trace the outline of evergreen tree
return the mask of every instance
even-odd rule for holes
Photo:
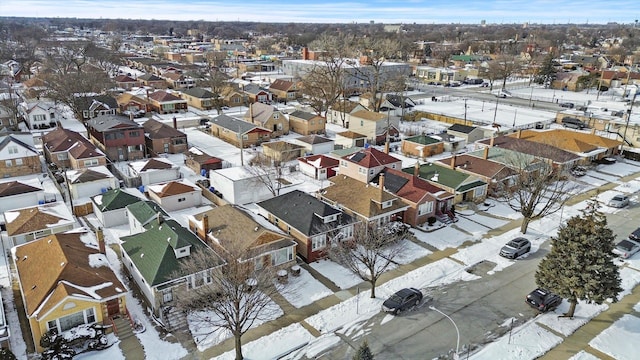
[[[539,84],[543,84],[545,88],[549,88],[552,82],[555,80],[557,71],[554,66],[553,53],[549,53],[544,59],[538,72],[536,78],[536,82]]]
[[[352,359],[355,360],[373,360],[374,358],[372,353],[368,345],[368,344],[367,340],[364,340],[364,341],[359,348],[357,352],[353,357]]]
[[[614,234],[607,226],[606,217],[599,211],[599,206],[596,200],[591,200],[581,214],[568,220],[566,226],[561,227],[556,237],[551,238],[552,249],[540,263],[535,275],[536,282],[540,287],[548,289],[558,294],[569,301],[570,305],[569,311],[563,315],[567,317],[573,317],[578,300],[584,300],[590,303],[601,304],[610,297],[616,303],[618,293],[622,291],[621,280],[618,267],[613,263]]]

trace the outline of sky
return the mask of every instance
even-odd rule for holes
[[[235,2],[225,1],[181,0],[132,0],[128,1],[114,0],[91,1],[85,0],[1,0],[0,5],[0,16],[25,17],[57,17],[185,20],[318,23],[366,23],[372,21],[376,23],[416,23],[420,24],[449,23],[479,24],[483,19],[488,23],[536,23],[555,24],[578,23],[632,23],[640,17],[640,2],[633,0],[617,0],[586,3],[582,1],[524,0],[492,0],[488,1],[466,0],[407,0],[398,2],[394,0],[307,0],[303,1],[293,0],[266,1],[260,0],[247,0]]]

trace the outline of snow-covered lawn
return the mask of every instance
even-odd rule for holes
[[[307,271],[302,268],[299,276],[289,276],[288,284],[278,288],[282,289],[281,294],[284,298],[296,308],[300,308],[332,294],[334,293],[324,286],[321,282],[316,279]]]
[[[504,336],[472,355],[470,359],[484,360],[486,359],[497,360],[530,359],[534,359],[542,355],[560,343],[564,340],[530,321],[512,330],[511,333]]]
[[[337,286],[342,289],[348,289],[362,282],[362,279],[361,279],[345,268],[338,264],[328,259],[323,259],[309,264],[312,268],[333,282]]]
[[[555,311],[542,314],[536,317],[536,322],[547,326],[557,332],[567,336],[573,333],[579,328],[588,322],[594,317],[610,307],[606,304],[596,305],[598,304],[589,304],[583,301],[579,301],[576,307],[575,313],[573,319],[558,317],[568,311],[570,305],[565,299],[560,306]]]
[[[637,344],[640,343],[640,318],[627,314],[603,331],[588,343],[590,346],[618,360],[632,360],[638,358],[638,353]]]
[[[463,231],[461,231],[450,226],[446,226],[444,227],[430,232],[426,232],[414,229],[409,230],[415,235],[417,239],[424,243],[428,244],[440,250],[448,248],[456,248],[466,241],[475,240],[471,235]]]

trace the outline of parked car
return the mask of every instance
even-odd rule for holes
[[[489,87],[489,83],[484,82],[479,86],[482,87]]]
[[[613,253],[625,259],[629,258],[631,256],[640,250],[640,243],[637,242],[630,239],[626,239],[619,242],[613,249]]]
[[[560,103],[560,106],[564,108],[568,108],[570,109],[574,108],[574,104],[570,102],[562,102],[564,103]]]
[[[562,302],[562,298],[558,295],[551,292],[545,289],[538,288],[533,291],[526,296],[525,302],[532,307],[541,312],[546,312],[554,309],[558,307]]]
[[[629,198],[627,195],[619,194],[613,197],[607,204],[608,206],[616,208],[622,208],[628,205],[629,203]]]
[[[511,240],[506,245],[502,247],[499,254],[504,257],[514,259],[524,254],[529,252],[531,248],[531,244],[529,240],[525,238],[521,237],[516,238]]]
[[[417,289],[413,288],[405,288],[393,294],[393,295],[383,302],[382,306],[382,310],[385,312],[391,313],[395,315],[410,308],[419,304],[423,300],[423,295],[421,291]]]
[[[587,125],[583,122],[576,118],[570,117],[566,117],[562,119],[562,124],[566,127],[568,128],[581,129],[587,128]]]
[[[594,160],[595,163],[599,164],[603,164],[608,165],[616,163],[616,159],[611,157],[605,157],[603,158]]]
[[[580,177],[586,175],[586,174],[587,169],[581,166],[577,166],[573,168],[570,171],[571,174],[576,177]]]
[[[640,228],[638,228],[632,232],[628,237],[630,239],[636,241],[640,241]]]
[[[512,97],[512,95],[509,91],[502,89],[495,95],[498,97],[503,98]]]

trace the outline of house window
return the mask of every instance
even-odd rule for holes
[[[174,104],[163,104],[162,107],[163,110],[166,111],[171,111],[175,109],[175,108]]]
[[[8,148],[8,150],[9,154],[17,154],[18,152],[18,148],[16,146],[12,146]]]
[[[131,146],[127,146],[127,151],[129,152],[140,151],[140,149],[138,145],[129,145]]]
[[[325,247],[326,247],[326,236],[325,234],[322,234],[312,237],[312,251],[316,251]]]
[[[315,124],[314,120],[311,120],[310,123],[310,125],[314,125]]]
[[[283,130],[283,126],[282,123],[280,123],[277,125],[277,129],[280,131]]]
[[[476,188],[474,191],[474,197],[481,197],[485,195],[485,190],[486,190],[485,186],[481,186],[483,187]]]
[[[91,308],[84,311],[82,311],[66,316],[62,317],[58,319],[58,328],[59,332],[63,332],[82,324],[91,323],[95,322],[95,316],[92,308]]]
[[[361,127],[364,126],[364,123],[362,119],[360,122],[360,125]]]
[[[358,170],[359,173],[365,175],[367,174],[367,169],[365,168],[360,167]]]
[[[85,310],[86,318],[86,323],[93,323],[97,320],[96,319],[93,307]]]
[[[271,264],[272,266],[276,266],[293,260],[293,247],[286,247],[288,248],[281,249],[271,253]]]
[[[16,166],[20,166],[23,165],[23,160],[22,158],[18,158],[16,159],[15,160]]]
[[[32,121],[46,121],[46,115],[42,114],[38,115],[33,115],[32,119],[34,120]]]
[[[347,167],[347,162],[344,160],[340,160],[340,166],[343,167]]]
[[[8,167],[12,167],[12,160],[6,160],[5,162],[5,166]]]
[[[273,119],[277,119],[275,120],[279,119],[279,114],[278,113],[274,113],[273,115]]]
[[[61,153],[57,154],[57,159],[60,160],[68,160],[68,153]]]
[[[353,236],[354,229],[353,225],[349,225],[349,226],[344,227],[339,230],[340,238],[340,240],[344,240],[351,239]]]
[[[48,321],[46,325],[47,326],[47,330],[56,329],[57,329],[57,325],[56,320],[50,320],[52,321]]]
[[[89,116],[89,111],[87,110],[83,110],[83,116],[84,118],[88,118]]]
[[[84,166],[87,167],[94,166],[98,165],[98,161],[99,160],[95,159],[84,160]]]
[[[131,137],[135,138],[139,137],[140,133],[139,131],[130,131],[129,133],[129,137]]]
[[[433,202],[429,202],[421,204],[420,204],[418,208],[418,215],[422,215],[430,213],[433,211]]]
[[[178,198],[178,202],[182,202],[186,201],[186,198]]]
[[[243,140],[248,140],[249,138],[250,137],[246,134],[242,135],[242,137]]]
[[[169,143],[164,143],[163,150],[166,153],[170,152],[169,151]]]

